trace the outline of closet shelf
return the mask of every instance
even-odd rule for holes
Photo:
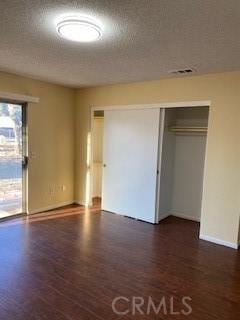
[[[193,133],[202,134],[207,134],[208,127],[192,126],[170,126],[169,129],[170,132],[173,132],[177,134],[182,134],[180,133],[189,134],[195,134]]]

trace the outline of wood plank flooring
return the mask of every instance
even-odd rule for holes
[[[149,319],[240,320],[240,256],[238,251],[206,242],[198,239],[199,225],[197,223],[172,217],[166,219],[156,226],[109,213],[101,212],[96,205],[90,211],[76,205],[34,216],[0,223],[0,320],[48,320]],[[171,310],[177,312],[183,309],[182,298],[186,296],[190,297],[191,314],[187,316],[183,314],[171,314]],[[157,307],[160,301],[167,304],[167,314],[162,307],[158,316],[151,308],[149,315],[147,309],[149,296]],[[135,297],[144,304],[140,307],[140,312],[132,310],[132,301]],[[112,303],[115,298],[123,296],[116,304],[116,309],[127,314],[115,314],[112,309]]]

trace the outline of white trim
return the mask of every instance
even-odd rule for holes
[[[170,216],[170,215],[171,214],[167,213],[163,215],[162,215],[157,219],[159,219],[158,222],[159,222],[166,218]]]
[[[211,105],[211,101],[209,100],[204,100],[200,101],[194,101],[176,102],[168,103],[148,104],[139,104],[125,105],[121,105],[101,106],[92,106],[91,109],[93,111],[116,110],[123,110],[123,108],[127,110],[139,109],[154,108],[168,108],[187,107],[203,107],[205,106],[210,107]]]
[[[200,218],[189,216],[185,214],[179,213],[171,213],[171,216],[173,216],[184,219],[193,221],[200,222]]]
[[[219,239],[209,236],[201,234],[200,234],[199,238],[202,240],[208,241],[217,244],[229,247],[234,249],[238,249],[238,244]]]
[[[85,201],[81,200],[74,200],[74,202],[72,203],[76,204],[86,207],[86,205]]]
[[[25,95],[20,94],[12,93],[1,91],[0,92],[0,99],[3,99],[9,101],[17,102],[22,103],[30,102],[31,103],[38,103],[40,99],[37,97]]]
[[[34,214],[43,212],[55,209],[68,205],[74,204],[76,202],[72,201],[65,201],[67,202],[62,202],[51,205],[44,207],[43,207],[37,209],[31,210],[27,213],[30,215],[30,214]]]
[[[90,162],[89,175],[90,175],[89,179],[90,183],[89,188],[89,203],[84,202],[86,206],[90,206],[92,205],[93,191],[93,182],[94,184],[93,177],[93,168],[94,162],[93,145],[93,141],[92,137],[94,122],[94,110],[92,107],[90,110],[90,125],[91,139],[90,156]]]
[[[160,189],[161,187],[162,159],[163,144],[165,125],[165,109],[163,108],[160,109],[159,129],[158,138],[159,136],[158,143],[158,155],[157,168],[158,172],[156,182],[156,187],[155,212],[155,223],[157,223],[161,220],[167,217],[168,215],[161,217],[160,216]]]

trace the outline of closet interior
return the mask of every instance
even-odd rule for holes
[[[209,107],[185,107],[183,108],[166,108],[164,112],[164,130],[162,140],[162,147],[160,151],[161,155],[161,161],[159,202],[159,221],[170,215],[171,215],[200,222],[203,183],[205,156],[208,126]]]

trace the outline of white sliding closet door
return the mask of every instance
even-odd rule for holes
[[[154,223],[156,222],[156,184],[157,178],[158,156],[159,125],[160,113],[160,109],[138,109],[128,110],[110,110],[104,112],[104,131],[103,164],[104,162],[103,175],[102,208],[104,210]]]

